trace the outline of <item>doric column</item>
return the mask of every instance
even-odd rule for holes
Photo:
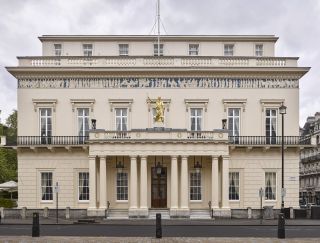
[[[130,204],[130,209],[137,209],[137,157],[135,156],[131,156],[130,159],[130,195],[130,201],[129,206]]]
[[[170,209],[176,210],[178,207],[178,171],[177,156],[171,156],[171,207]]]
[[[180,197],[181,209],[188,209],[188,188],[188,157],[186,156],[182,156],[181,161],[181,181],[180,186],[181,184],[181,189],[180,191],[181,193]]]
[[[106,170],[106,158],[107,157],[103,156],[101,157],[100,158],[100,201],[99,208],[102,209],[106,209],[107,201],[107,187]]]
[[[219,208],[219,179],[218,162],[218,157],[216,157],[212,156],[212,186],[211,184],[212,190],[212,196],[211,200],[212,204],[211,206],[214,210],[215,209]]]
[[[147,202],[147,156],[141,156],[140,175],[140,209],[148,209]]]
[[[94,157],[89,157],[89,209],[96,209],[96,158]]]
[[[225,156],[223,157],[222,166],[222,208],[229,209],[229,157]]]

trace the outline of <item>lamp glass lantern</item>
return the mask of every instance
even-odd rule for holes
[[[159,160],[156,164],[156,155],[155,157],[155,161],[156,173],[159,177],[160,176],[162,172],[163,164],[162,166],[163,162],[163,158],[162,156],[162,165]]]
[[[286,114],[286,109],[287,107],[282,104],[279,108],[279,113],[282,115]]]
[[[199,174],[202,168],[202,156],[201,158],[201,162],[197,161],[196,163],[195,160],[195,155],[194,158],[194,169],[197,171],[195,172]]]
[[[122,162],[120,161],[118,161],[118,157],[116,157],[116,167],[118,172],[121,173],[122,173],[122,172],[124,168],[124,155],[122,158]]]

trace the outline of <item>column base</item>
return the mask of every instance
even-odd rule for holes
[[[128,210],[128,214],[129,218],[148,218],[149,214],[149,212],[148,208],[131,208]]]
[[[87,216],[90,217],[105,217],[106,209],[96,208],[88,208],[87,211]]]
[[[213,212],[213,217],[222,218],[231,218],[231,209],[229,208],[212,208]]]
[[[179,208],[174,208],[170,209],[170,218],[190,218],[190,209],[188,208],[183,209]]]

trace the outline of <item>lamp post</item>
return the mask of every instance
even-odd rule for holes
[[[282,116],[282,129],[281,144],[282,168],[282,175],[281,180],[282,178],[281,191],[281,212],[283,212],[284,206],[284,196],[285,192],[284,187],[284,116],[286,113],[286,109],[287,107],[283,105],[283,102],[282,104],[279,108],[279,112]]]

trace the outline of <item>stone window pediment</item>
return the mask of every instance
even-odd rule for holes
[[[222,102],[224,106],[224,112],[226,112],[229,107],[236,108],[242,108],[243,112],[245,112],[247,101],[247,99],[223,99]]]
[[[186,105],[186,111],[187,113],[190,107],[195,108],[203,108],[206,113],[207,111],[207,106],[209,102],[209,99],[185,99],[184,101]]]
[[[278,108],[283,104],[285,103],[285,99],[260,99],[260,101],[262,112],[266,111],[265,110],[265,108]]]
[[[43,107],[48,107],[53,108],[54,113],[56,109],[57,99],[32,99],[32,100],[34,107],[34,111],[36,112],[38,108]]]
[[[110,105],[110,110],[111,112],[115,109],[113,108],[128,108],[129,112],[131,112],[132,107],[133,99],[109,99],[108,101]]]
[[[87,108],[89,107],[91,111],[92,112],[93,112],[93,108],[95,101],[95,99],[70,99],[70,101],[72,105],[72,111],[74,112],[76,108]]]

